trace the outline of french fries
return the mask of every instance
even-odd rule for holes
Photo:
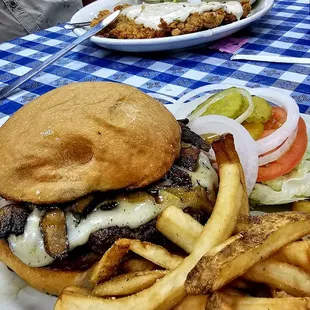
[[[243,170],[238,154],[235,149],[233,136],[230,134],[223,135],[217,140],[212,143],[212,148],[214,149],[218,166],[224,163],[224,164],[228,162],[237,165],[240,173],[240,177],[243,188],[242,203],[241,207],[240,214],[247,216],[249,215],[249,204],[244,174]]]
[[[151,262],[143,258],[130,258],[121,263],[120,268],[120,269],[122,272],[123,273],[129,273],[134,272],[147,271],[154,270],[158,269],[158,266]]]
[[[187,295],[180,304],[173,308],[173,310],[205,310],[208,298],[206,295]]]
[[[255,225],[247,231],[238,234],[238,239],[229,244],[219,252],[214,255],[210,254],[206,254],[189,274],[186,283],[186,289],[189,294],[207,294],[215,291],[221,288],[229,282],[242,275],[260,261],[267,258],[284,246],[310,233],[310,219],[299,220],[302,214],[292,212],[291,214],[283,213],[283,220],[270,226],[267,220],[265,223],[267,225]]]
[[[215,292],[212,296],[208,301],[206,308],[206,310],[308,310],[310,306],[310,298],[264,298],[246,297],[242,297],[234,295],[230,295],[220,292]]]
[[[177,267],[184,259],[180,256],[172,254],[164,248],[160,246],[146,242],[142,242],[139,240],[133,240],[124,238],[116,241],[113,245],[103,256],[99,262],[94,269],[93,273],[91,277],[91,281],[94,286],[100,282],[107,280],[116,274],[117,269],[120,265],[123,258],[129,251],[131,251],[147,259],[151,262],[161,267],[168,269],[173,269]]]
[[[279,250],[273,257],[274,259],[279,261],[284,262],[300,267],[309,273],[310,273],[310,241],[299,241],[288,245]]]
[[[203,225],[202,225],[192,217],[184,212],[180,209],[174,206],[170,206],[163,211],[158,218],[156,228],[169,239],[183,249],[188,253],[191,253],[193,249],[195,241],[199,236],[203,229]]]
[[[298,267],[289,264],[276,261],[273,259],[269,259],[264,261],[263,261],[253,267],[247,272],[242,276],[246,279],[253,282],[265,283],[274,288],[280,289],[293,296],[300,297],[310,297],[310,275],[302,269]]]
[[[85,295],[91,295],[92,293],[92,291],[88,289],[75,286],[69,286],[64,289],[67,291],[73,292],[75,293]]]
[[[118,239],[112,246],[103,256],[94,269],[90,280],[93,285],[94,286],[99,283],[112,277],[116,272],[117,268],[124,256],[128,253],[130,245],[130,239]]]
[[[292,205],[292,211],[294,211],[305,212],[310,213],[310,201],[308,200],[302,200],[304,201],[293,202]]]
[[[148,242],[142,242],[138,240],[127,240],[130,244],[129,249],[133,252],[150,261],[157,265],[167,269],[174,269],[183,261],[183,257],[176,255],[172,254],[164,248],[153,244]]]
[[[195,243],[192,253],[183,260],[181,264],[170,272],[164,277],[149,288],[131,296],[115,299],[109,299],[85,296],[70,292],[65,290],[60,296],[55,306],[55,310],[94,309],[103,309],[116,310],[120,309],[127,310],[132,309],[136,310],[140,309],[147,310],[163,310],[172,308],[182,301],[186,295],[184,285],[188,272],[195,266],[202,256],[214,247],[230,237],[235,227],[238,215],[240,212],[244,190],[241,180],[242,176],[238,164],[232,163],[224,159],[218,163],[220,180],[218,196],[216,202],[212,215],[199,236]],[[225,142],[222,141],[223,147],[226,147]]]
[[[154,271],[149,271],[130,273],[121,275],[114,278],[110,280],[100,284],[95,287],[92,293],[96,296],[100,296],[104,297],[109,296],[124,296],[134,294],[147,288],[153,285],[157,280],[162,278],[168,272],[164,270],[152,270]]]
[[[271,296],[274,298],[283,298],[292,297],[292,296],[285,292],[285,291],[277,289],[271,288]]]

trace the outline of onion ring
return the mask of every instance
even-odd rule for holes
[[[263,156],[259,157],[259,166],[265,165],[271,162],[275,161],[281,157],[284,153],[288,151],[291,147],[296,138],[298,129],[296,128],[291,136],[287,138],[287,140],[277,149],[271,153]]]
[[[263,98],[272,103],[285,109],[287,113],[287,118],[284,124],[273,133],[270,135],[260,140],[256,141],[258,154],[261,155],[268,152],[273,150],[280,145],[289,137],[293,134],[297,127],[300,115],[298,106],[295,100],[290,96],[285,96],[280,92],[276,90],[272,89],[260,88],[262,89],[253,89],[252,94]]]
[[[224,116],[213,115],[209,115],[200,117],[192,121],[188,124],[189,128],[198,134],[212,133],[219,134],[229,133],[233,134],[236,148],[244,171],[247,190],[247,193],[250,194],[255,185],[258,173],[258,156],[256,148],[256,144],[248,132],[244,127],[234,120]]]

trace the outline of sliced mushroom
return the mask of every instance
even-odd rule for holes
[[[72,211],[74,213],[81,215],[85,215],[89,213],[94,209],[93,204],[94,196],[92,195],[88,195],[86,196],[85,196],[76,201],[75,203],[70,206],[70,211]]]
[[[28,214],[29,216],[29,211],[25,208],[16,204],[10,204],[12,205],[7,205],[1,208],[0,209],[0,238],[7,238],[10,234],[19,235],[23,234],[25,226],[27,222]]]
[[[115,200],[106,200],[104,201],[99,204],[99,208],[104,211],[108,211],[113,209],[117,207],[119,204],[119,202]]]
[[[61,258],[66,257],[69,249],[68,235],[67,237],[67,230],[65,214],[62,210],[57,208],[53,208],[45,212],[41,220],[41,230],[43,237],[45,249],[48,254],[52,257],[56,259],[57,258]]]

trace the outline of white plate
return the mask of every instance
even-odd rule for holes
[[[274,3],[274,0],[257,0],[252,11],[248,17],[233,23],[212,29],[184,35],[169,37],[149,39],[118,39],[104,38],[97,36],[93,36],[90,40],[99,46],[107,49],[128,52],[146,52],[165,51],[179,49],[196,46],[205,43],[217,40],[230,35],[240,30],[265,15],[272,7]],[[105,9],[112,10],[117,5],[121,3],[133,3],[134,0],[98,0],[80,10],[72,17],[71,22],[76,22],[89,21],[96,17],[99,11]],[[80,28],[72,30],[76,35],[80,36],[85,33],[85,29]]]
[[[0,262],[0,309],[13,310],[51,310],[53,309],[56,298],[39,292],[32,288],[27,286],[25,282],[12,272],[7,269],[5,265]],[[301,114],[306,122],[308,129],[310,129],[310,115]],[[9,117],[5,117],[0,120],[0,128],[5,122]],[[310,135],[310,132],[307,133]]]

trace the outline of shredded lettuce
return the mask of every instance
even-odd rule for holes
[[[300,164],[296,167],[289,173],[271,181],[267,181],[262,184],[257,183],[254,188],[250,196],[250,203],[254,205],[270,205],[283,204],[306,199],[310,197],[310,142],[308,145],[308,149],[302,160]]]

